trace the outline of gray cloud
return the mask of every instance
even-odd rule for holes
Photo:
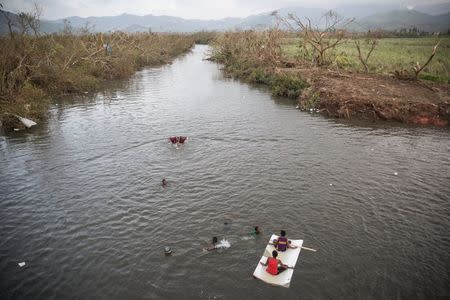
[[[83,17],[92,16],[101,16],[116,15],[124,13],[143,15],[147,14],[162,15],[171,15],[185,18],[214,19],[229,17],[244,17],[253,14],[261,13],[288,6],[319,7],[328,9],[345,4],[355,4],[359,5],[370,4],[397,4],[405,6],[413,6],[419,4],[449,2],[449,0],[369,0],[362,1],[354,0],[247,0],[153,0],[73,0],[69,1],[65,0],[14,0],[4,1],[0,0],[4,5],[4,9],[15,12],[32,10],[34,1],[43,8],[43,13],[42,17],[46,19],[53,19],[62,18],[70,16],[79,16]]]

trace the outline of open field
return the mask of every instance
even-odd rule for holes
[[[371,55],[369,62],[369,73],[388,74],[396,70],[411,69],[412,65],[418,62],[422,64],[428,59],[438,39],[435,37],[422,37],[418,38],[386,38],[380,39],[379,43]],[[450,36],[440,37],[440,44],[437,49],[436,55],[428,66],[422,71],[421,78],[441,82],[449,82],[450,78]],[[346,40],[330,52],[328,57],[332,66],[342,69],[363,71],[363,67],[358,58],[358,54],[357,49],[353,40]],[[291,38],[287,38],[282,41],[282,46],[283,54],[290,58],[294,58],[312,60],[311,53],[309,56],[302,52],[299,46],[301,39]],[[364,41],[364,39],[360,39],[362,53],[367,53],[369,46]]]

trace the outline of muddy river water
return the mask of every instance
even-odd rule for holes
[[[364,124],[346,123],[296,110],[291,100],[271,98],[269,91],[223,77],[219,65],[203,60],[207,46],[196,46],[191,53],[177,59],[170,65],[142,70],[129,80],[115,84],[101,92],[73,99],[60,99],[50,108],[48,121],[28,132],[17,132],[0,138],[0,299],[429,299],[450,297],[450,133],[447,129],[412,127],[387,124]],[[290,238],[304,239],[304,246],[315,248],[317,252],[302,250],[289,289],[272,287],[251,277],[271,233],[277,233],[284,228]],[[201,251],[213,236],[224,237],[232,244],[228,249],[209,252]],[[189,136],[188,144],[175,148],[166,141],[171,134]],[[254,225],[259,225],[263,233],[257,238],[248,237]],[[164,255],[164,246],[171,246],[174,252],[169,258]],[[167,178],[168,187],[161,187],[162,177]]]

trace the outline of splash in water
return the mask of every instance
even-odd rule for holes
[[[222,239],[222,240],[214,246],[218,249],[222,249],[229,248],[231,246],[228,240],[224,239]]]

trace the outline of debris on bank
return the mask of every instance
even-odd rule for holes
[[[7,131],[18,131],[22,129],[28,129],[38,124],[34,121],[27,118],[16,115],[17,114],[4,113],[4,114],[0,120],[0,127],[4,127]]]

